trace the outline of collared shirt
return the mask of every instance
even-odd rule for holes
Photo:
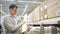
[[[16,17],[12,16],[8,16],[3,20],[5,21],[3,21],[6,33],[7,34],[20,34],[21,32],[21,26],[17,24],[16,19]]]

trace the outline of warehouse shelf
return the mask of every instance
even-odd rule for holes
[[[38,22],[33,22],[28,24],[29,26],[34,27],[33,25],[36,25],[35,28],[37,25],[41,25],[39,26],[40,28],[39,29],[41,30],[37,32],[40,32],[40,34],[57,34],[58,33],[59,34],[58,32],[57,26],[59,26],[58,28],[60,28],[60,17],[54,18],[53,19],[47,19],[48,20],[38,21]],[[48,25],[52,27],[50,29],[47,27]],[[50,33],[46,33],[48,28]],[[32,30],[29,31],[29,33],[32,33]],[[47,26],[44,26],[44,25],[47,25]],[[45,30],[45,27],[47,27]],[[57,24],[59,24],[57,25]]]
[[[47,19],[42,21],[39,21],[28,23],[28,25],[35,25],[46,24],[60,24],[60,17],[56,17],[58,18]]]

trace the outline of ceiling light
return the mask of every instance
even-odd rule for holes
[[[45,5],[44,9],[47,9],[47,5]]]
[[[42,2],[32,1],[17,1],[19,2],[30,3],[40,3]]]
[[[15,1],[13,0],[3,0],[6,1]]]
[[[41,8],[41,12],[43,9],[44,8]]]

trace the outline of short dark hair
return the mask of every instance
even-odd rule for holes
[[[12,10],[15,6],[17,9],[17,6],[15,4],[11,4],[9,7],[9,9],[12,8]]]

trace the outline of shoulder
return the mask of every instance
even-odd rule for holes
[[[4,19],[5,20],[7,20],[9,16],[5,16]]]

